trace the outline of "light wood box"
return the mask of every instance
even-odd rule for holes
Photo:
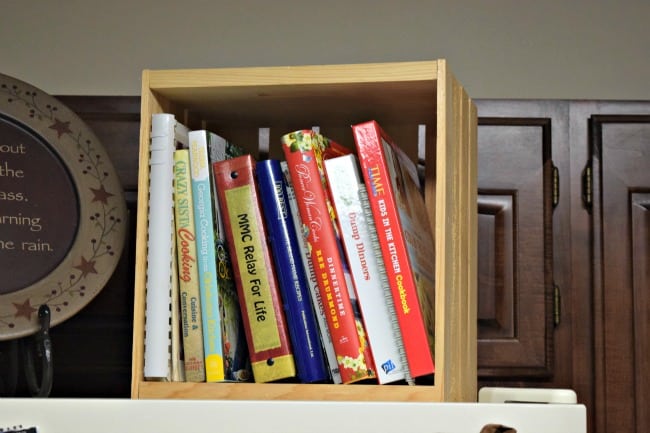
[[[142,95],[136,249],[134,324],[132,376],[132,399],[159,398],[267,400],[425,401],[432,402],[477,401],[476,339],[477,229],[477,118],[475,106],[443,60],[409,62],[314,66],[168,70],[144,70],[142,77]],[[145,291],[147,244],[147,214],[151,113],[171,112],[192,128],[207,128],[248,149],[255,157],[282,157],[279,136],[290,131],[317,126],[326,136],[350,147],[354,146],[350,125],[374,118],[410,156],[424,166],[425,195],[435,240],[436,291],[435,383],[431,385],[346,385],[186,383],[145,382],[143,375]],[[260,128],[268,128],[269,148],[260,150]]]

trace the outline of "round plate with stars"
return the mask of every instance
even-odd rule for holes
[[[14,339],[35,333],[39,329],[38,308],[46,303],[51,311],[50,326],[54,326],[78,312],[100,292],[114,271],[124,246],[126,231],[126,206],[121,186],[115,170],[104,148],[92,131],[79,117],[55,98],[22,81],[0,74],[0,340]]]

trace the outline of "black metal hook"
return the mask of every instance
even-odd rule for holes
[[[24,374],[29,391],[33,397],[47,397],[51,393],[53,378],[53,368],[52,345],[49,332],[51,315],[49,307],[45,304],[40,306],[38,312],[39,328],[34,335],[27,337],[7,341],[0,353],[0,396],[12,396],[17,394],[21,361],[25,367]],[[40,365],[34,363],[40,360]],[[40,372],[40,382],[37,378]]]
[[[50,310],[46,303],[39,307],[38,314],[40,328],[33,338],[33,342],[36,347],[35,354],[32,344],[26,344],[23,351],[25,355],[26,361],[25,365],[26,369],[25,373],[28,386],[31,393],[35,397],[48,397],[52,389],[53,375],[52,345],[49,332],[51,315]],[[34,358],[40,358],[41,362],[41,377],[40,384],[37,378],[37,374],[34,362]]]

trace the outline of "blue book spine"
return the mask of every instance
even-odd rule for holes
[[[323,382],[329,380],[329,373],[321,344],[316,316],[311,302],[307,276],[301,263],[299,241],[296,234],[292,215],[289,208],[288,196],[279,160],[264,160],[256,163],[256,173],[262,209],[267,228],[267,236],[274,263],[288,325],[299,380],[304,383]]]

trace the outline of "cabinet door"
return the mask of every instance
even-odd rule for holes
[[[593,259],[593,287],[595,339],[595,379],[596,415],[598,431],[646,432],[650,430],[650,417],[647,406],[650,396],[650,303],[650,115],[595,115],[590,118],[590,142],[592,177]]]
[[[554,228],[554,212],[562,195],[558,181],[567,171],[568,163],[567,138],[567,105],[563,103],[508,101],[477,101],[479,118],[478,141],[478,372],[483,385],[530,380],[550,380],[554,374],[554,347],[555,327],[561,317],[554,317],[554,300],[560,302],[558,285],[554,278],[556,263],[561,268],[566,261],[562,250],[555,258],[554,236],[564,234],[568,227],[562,219],[558,220],[557,234]],[[553,163],[558,154],[561,161],[559,165]]]

